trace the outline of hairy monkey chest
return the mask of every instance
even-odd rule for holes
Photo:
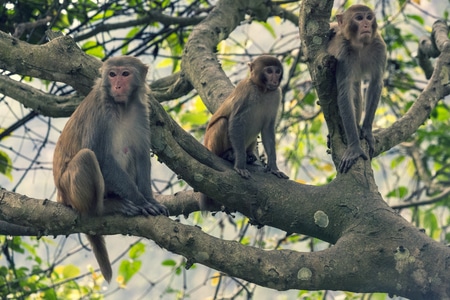
[[[143,126],[136,120],[128,119],[119,121],[121,130],[114,135],[112,149],[113,155],[122,169],[124,169],[127,173],[131,174],[135,173],[136,168],[136,164],[139,164],[138,157],[141,157],[143,152],[146,151],[145,147],[149,146],[149,142],[145,142],[149,135],[136,134],[138,133],[147,132],[141,128]]]
[[[248,111],[248,116],[249,122],[244,130],[248,138],[251,139],[256,138],[258,134],[262,131],[263,127],[275,120],[277,115],[280,103],[280,95],[279,91],[270,91],[272,92],[260,93],[255,93],[255,96],[250,100],[251,105]]]

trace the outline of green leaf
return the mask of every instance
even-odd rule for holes
[[[100,45],[96,44],[98,43],[94,41],[88,41],[82,45],[82,50],[83,50],[88,54],[102,59],[103,58],[105,57],[104,48]]]
[[[408,193],[408,189],[406,187],[402,186],[399,187],[394,189],[387,194],[386,197],[396,197],[401,198],[405,197]]]
[[[115,15],[115,10],[113,10],[109,9],[111,10],[106,10],[101,13],[94,16],[94,17],[90,19],[91,22],[105,19],[109,18]]]
[[[126,38],[124,41],[123,46],[121,50],[122,55],[126,55],[128,52],[129,41],[134,39],[141,28],[139,27],[134,27],[127,33]]]
[[[182,123],[188,123],[192,125],[201,125],[206,123],[209,117],[209,114],[205,111],[201,111],[203,112],[188,112],[182,115],[180,119]]]
[[[76,266],[72,264],[69,264],[64,267],[62,271],[62,274],[64,278],[72,278],[76,277],[80,275],[80,269]]]
[[[274,29],[269,23],[265,22],[256,22],[259,24],[263,26],[270,34],[273,38],[277,38],[276,33]]]
[[[136,259],[143,255],[145,252],[145,245],[141,242],[139,242],[132,246],[129,252],[129,257],[132,259]]]
[[[407,14],[406,16],[410,19],[417,21],[420,25],[425,25],[425,21],[424,20],[421,16],[417,15]]]
[[[137,261],[125,260],[121,262],[119,269],[119,275],[123,276],[124,282],[125,283],[126,283],[140,270],[142,263],[141,261]]]
[[[175,260],[169,259],[168,260],[164,260],[162,263],[163,266],[167,266],[171,267],[176,266],[176,264]]]
[[[3,174],[11,181],[13,180],[12,171],[12,162],[6,152],[0,151],[0,173]]]
[[[317,98],[315,93],[313,92],[309,92],[311,93],[306,94],[302,101],[302,102],[311,106],[314,106],[316,101],[316,97]]]
[[[437,239],[438,238],[441,231],[439,227],[437,218],[433,211],[431,210],[427,210],[429,211],[425,212],[423,222],[425,228],[429,229],[429,234],[431,238]]]

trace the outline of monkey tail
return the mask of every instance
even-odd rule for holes
[[[110,283],[112,276],[112,270],[108,254],[104,237],[100,235],[85,235],[89,241],[95,256],[100,268],[101,272],[108,283]]]
[[[220,210],[220,205],[217,204],[214,200],[210,198],[206,195],[202,193],[201,192],[200,198],[199,205],[201,212],[203,216],[207,216],[208,212],[211,211],[215,211]]]

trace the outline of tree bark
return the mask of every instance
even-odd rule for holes
[[[260,170],[252,174],[252,179],[244,180],[233,170],[231,165],[212,154],[168,116],[155,98],[150,96],[152,137],[152,148],[159,158],[197,191],[205,192],[219,202],[246,215],[255,225],[276,227],[290,233],[295,232],[315,237],[335,245],[327,250],[311,253],[288,250],[267,251],[210,236],[199,229],[162,216],[128,218],[116,215],[92,218],[82,218],[69,208],[51,201],[34,199],[0,189],[0,221],[26,227],[0,227],[0,234],[47,235],[65,235],[79,232],[103,234],[130,234],[151,239],[169,251],[185,256],[188,260],[188,264],[200,263],[228,274],[277,290],[298,289],[318,290],[325,289],[361,292],[385,292],[415,299],[442,299],[450,297],[450,259],[450,249],[434,241],[406,221],[387,205],[378,191],[369,161],[360,160],[347,174],[340,174],[330,183],[324,186],[311,186],[277,178]],[[181,85],[188,90],[190,84],[196,89],[211,111],[215,110],[233,88],[220,66],[214,53],[217,43],[228,36],[244,17],[247,8],[261,5],[260,1],[221,0],[216,7],[193,31],[185,48],[180,76],[166,82],[181,84],[179,78],[189,83]],[[85,66],[97,66],[98,62],[75,48],[70,38],[64,37],[43,46],[31,46],[0,33],[0,68],[26,75],[66,82],[82,94],[86,93],[96,75],[96,70],[85,71]],[[332,1],[302,1],[300,29],[304,50],[328,126],[333,147],[333,161],[338,162],[345,148],[342,141],[339,116],[337,111],[332,59],[325,50]],[[420,126],[436,103],[447,91],[443,84],[448,68],[448,52],[443,52],[439,58],[430,84],[408,113],[392,126],[377,133],[377,155],[406,139]],[[197,210],[198,193],[188,192],[170,196],[160,196],[173,216]],[[53,61],[64,62],[51,72],[41,71],[51,69]],[[15,55],[3,59],[3,51],[11,51]],[[46,56],[30,55],[31,51],[46,52]],[[23,57],[18,64],[17,57]]]

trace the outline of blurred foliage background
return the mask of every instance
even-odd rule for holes
[[[128,297],[135,299],[200,299],[388,299],[385,294],[367,295],[327,291],[299,291],[277,292],[196,265],[187,272],[184,268],[184,258],[162,251],[151,241],[130,237],[108,237],[116,278],[111,286],[105,286],[83,236],[27,238],[0,236],[0,298],[5,299],[122,299]],[[217,1],[197,0],[157,1],[129,0],[125,1],[5,0],[0,3],[0,29],[32,44],[46,43],[45,30],[50,29],[72,36],[85,52],[102,60],[119,55],[134,55],[150,66],[149,82],[179,71],[183,46],[192,30],[212,9]],[[318,185],[325,184],[334,178],[336,172],[327,150],[326,140],[327,130],[299,45],[298,22],[299,2],[289,1],[272,1],[272,10],[266,22],[257,21],[250,15],[230,36],[217,46],[217,56],[226,72],[234,83],[248,75],[246,63],[262,53],[274,54],[283,62],[285,73],[282,85],[283,101],[277,130],[279,166],[290,178],[303,183]],[[380,191],[388,204],[434,239],[443,243],[449,243],[450,163],[449,99],[442,99],[427,122],[408,140],[373,160],[372,164]],[[388,126],[407,111],[427,82],[416,60],[419,37],[430,33],[432,23],[439,18],[448,19],[449,1],[374,0],[370,1],[336,1],[333,14],[352,4],[363,3],[374,8],[382,35],[387,45],[389,62],[386,69],[382,99],[377,111],[374,129]],[[51,168],[54,145],[67,119],[58,119],[42,116],[2,94],[0,89],[0,186],[32,197],[54,199],[55,193]],[[266,227],[258,229],[250,225],[247,219],[239,214],[234,218],[220,213],[206,218],[195,212],[181,221],[200,226],[208,233],[266,249],[295,249],[303,251],[317,251],[331,246],[319,240],[298,234],[286,236],[284,232]],[[164,103],[165,110],[187,131],[201,141],[210,115],[194,90],[182,98]],[[157,193],[170,194],[191,188],[166,167],[155,160],[152,170],[153,188]],[[23,81],[54,95],[66,95],[74,92],[70,86],[17,75],[0,70],[0,75]]]

